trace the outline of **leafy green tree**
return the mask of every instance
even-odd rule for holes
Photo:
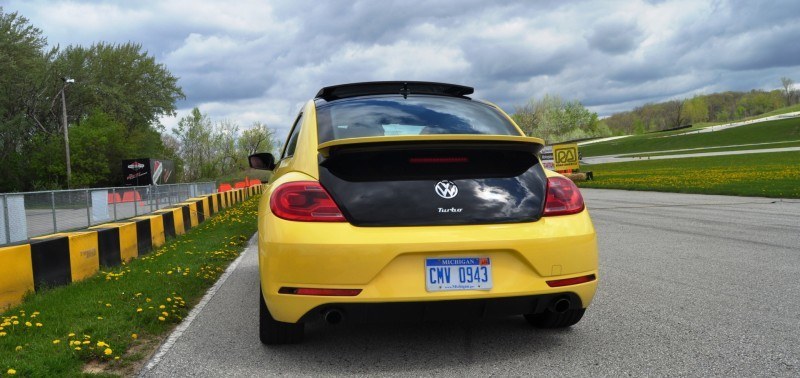
[[[275,136],[274,131],[268,128],[266,124],[259,122],[254,122],[251,127],[243,131],[238,141],[238,147],[240,151],[240,155],[245,159],[248,156],[258,152],[269,152],[275,154],[276,148],[279,144]],[[244,162],[245,166],[248,163]]]
[[[538,100],[532,99],[525,105],[516,107],[512,117],[527,135],[543,138],[548,143],[592,137],[610,136],[612,132],[606,127],[600,127],[597,114],[589,111],[578,101],[564,101],[558,96],[546,95]]]
[[[693,124],[700,122],[704,122],[708,120],[709,109],[704,96],[696,96],[691,99],[684,102],[682,110],[683,114],[683,119],[687,120]]]
[[[195,107],[187,116],[183,117],[179,120],[177,128],[173,128],[173,133],[175,134],[180,145],[180,154],[184,162],[184,176],[187,181],[194,181],[204,177],[211,177],[213,174],[213,165],[211,161],[212,156],[212,140],[213,126],[208,116],[201,113],[199,108]]]
[[[129,43],[116,45],[100,42],[89,47],[77,46],[70,46],[61,51],[53,62],[54,71],[61,77],[70,77],[76,81],[71,87],[67,103],[71,122],[79,122],[93,110],[98,109],[109,115],[114,119],[126,126],[127,131],[151,127],[157,129],[163,129],[159,122],[161,116],[175,114],[177,100],[186,98],[177,83],[177,78],[171,74],[163,64],[158,63],[142,49],[141,44]]]

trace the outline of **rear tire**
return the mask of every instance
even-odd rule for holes
[[[260,341],[266,345],[274,345],[300,343],[304,337],[304,323],[300,322],[296,323],[288,323],[277,321],[273,318],[268,309],[264,300],[263,291],[260,291],[259,300],[260,298],[259,315],[259,331]]]
[[[537,328],[555,329],[560,328],[566,328],[575,325],[580,321],[586,310],[582,308],[580,309],[570,309],[562,313],[559,313],[548,310],[539,314],[525,314],[524,316],[528,323]]]

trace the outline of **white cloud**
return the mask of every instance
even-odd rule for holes
[[[426,80],[452,82],[475,86],[477,97],[485,98],[508,110],[530,98],[548,93],[582,101],[603,115],[651,102],[702,92],[778,88],[783,75],[800,81],[800,46],[795,40],[800,31],[800,1],[780,0],[765,6],[756,2],[675,0],[657,1],[583,1],[553,2],[458,0],[432,2],[421,0],[372,1],[368,0],[340,1],[251,0],[232,2],[205,0],[155,0],[130,2],[78,0],[35,2],[13,0],[4,2],[4,12],[18,11],[44,32],[51,44],[90,44],[94,42],[138,42],[177,76],[188,98],[178,104],[180,117],[196,106],[213,118],[233,120],[245,128],[254,121],[264,121],[284,135],[302,105],[323,86],[339,83],[374,80]],[[177,117],[161,120],[168,127],[177,123]]]

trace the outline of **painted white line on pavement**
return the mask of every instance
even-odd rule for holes
[[[138,376],[143,377],[159,363],[165,355],[188,328],[196,317],[238,266],[246,253],[252,248],[256,248],[258,233],[255,233],[248,242],[247,248],[241,253],[237,259],[232,262],[223,274],[214,285],[204,296],[198,304],[192,310],[189,314],[176,328],[165,342],[160,346],[158,350],[143,369],[139,372]]]

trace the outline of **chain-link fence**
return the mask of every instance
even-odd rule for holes
[[[38,236],[86,227],[147,214],[197,196],[216,192],[215,182],[176,184],[153,186],[97,188],[40,192],[12,193],[0,194],[0,245],[23,241]]]

